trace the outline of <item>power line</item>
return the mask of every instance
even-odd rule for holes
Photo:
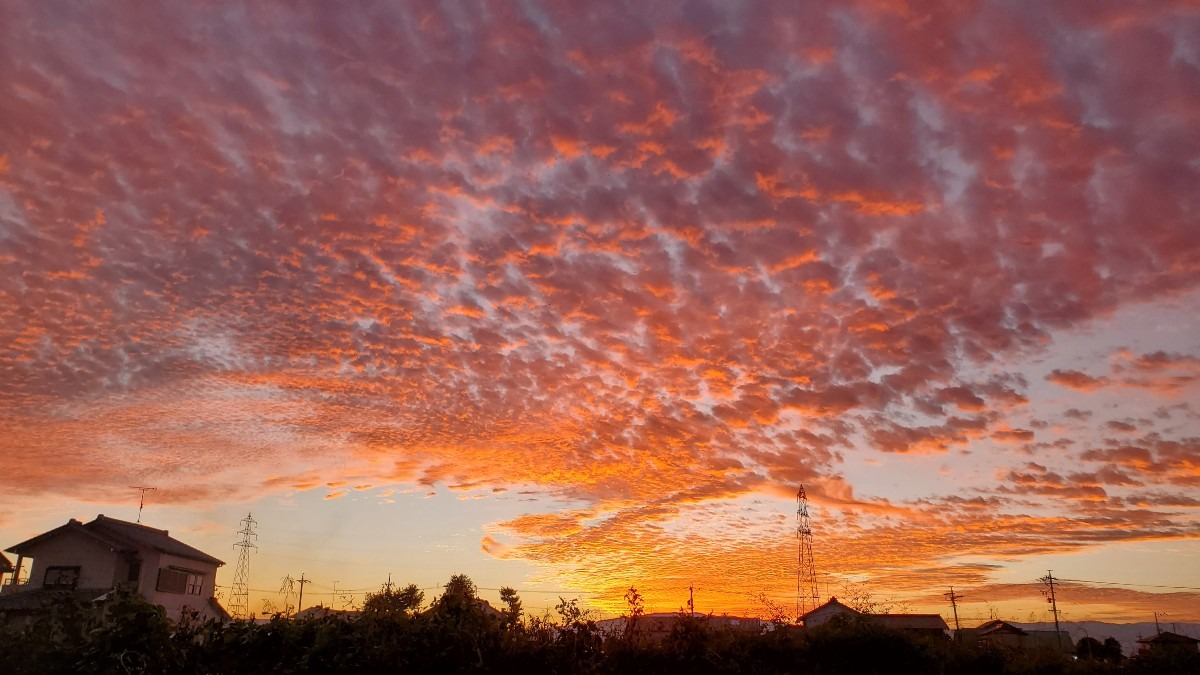
[[[261,593],[265,593],[276,594],[280,593],[280,589],[268,589],[248,588],[247,590],[252,592]],[[214,587],[224,589],[231,588],[231,586],[218,584]]]
[[[341,589],[337,589],[336,586],[332,587],[321,584],[310,580],[309,583],[312,583],[314,587],[322,588],[341,593],[344,592],[361,592],[378,590],[376,589],[380,587],[353,588],[349,589],[345,588]]]
[[[562,595],[600,595],[600,593],[588,591],[567,590],[557,589],[559,590],[549,589],[545,590],[539,589],[512,589],[519,593],[542,593]],[[496,588],[480,587],[475,587],[479,590],[500,591],[500,588]]]
[[[1098,581],[1090,580],[1072,579],[1058,578],[1055,580],[1060,582],[1064,581],[1076,583],[1097,584],[1103,585],[1124,586],[1167,589],[1197,591],[1200,591],[1200,587],[1145,584],[1121,582]]]
[[[340,560],[320,558],[313,558],[298,556],[292,556],[275,553],[263,553],[262,555],[273,558],[278,558],[328,564],[345,564],[347,560]],[[265,540],[264,540],[264,543],[271,543]]]
[[[347,589],[337,589],[337,594],[350,593],[359,593],[377,590],[374,586],[369,588]],[[258,593],[278,594],[282,591],[278,589],[269,589],[247,588],[248,591]],[[321,591],[317,592],[309,591],[308,595],[332,595],[334,591]],[[216,584],[215,587],[221,589],[229,589],[233,587],[228,585]],[[425,588],[421,590],[433,590],[440,587]],[[305,584],[312,583],[311,580],[306,579]]]

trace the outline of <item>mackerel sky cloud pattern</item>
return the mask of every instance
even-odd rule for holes
[[[572,506],[490,525],[484,550],[544,565],[581,587],[618,590],[630,568],[649,580],[698,569],[764,584],[769,569],[787,576],[786,523],[751,506],[757,496],[787,497],[803,482],[823,512],[823,551],[831,567],[917,589],[940,573],[986,583],[1000,561],[1121,541],[1200,538],[1200,425],[1194,405],[1200,368],[1200,133],[1200,7],[1194,2],[573,2],[289,3],[0,3],[0,442],[4,493],[112,499],[153,474],[167,501],[239,500],[271,491],[326,490],[330,497],[396,484],[528,491]],[[699,560],[666,555],[699,536],[708,544]],[[899,467],[908,484],[892,489],[871,467]]]

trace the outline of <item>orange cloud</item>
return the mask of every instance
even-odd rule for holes
[[[119,1],[80,7],[72,28],[36,2],[11,10],[0,65],[9,85],[0,150],[0,487],[7,495],[109,500],[151,477],[173,504],[240,501],[319,489],[330,500],[378,486],[433,495],[448,489],[473,508],[521,495],[528,512],[485,524],[484,553],[528,563],[608,602],[634,582],[662,609],[674,609],[685,577],[728,592],[712,606],[751,608],[755,592],[787,593],[792,527],[783,501],[803,482],[826,519],[825,566],[831,575],[874,574],[909,589],[965,575],[982,586],[1006,560],[1115,542],[1196,539],[1199,465],[1193,392],[1200,377],[1193,327],[1200,289],[1195,150],[1184,137],[1197,118],[1179,6],[969,5],[951,13],[923,2],[740,5],[649,13],[635,5],[586,10],[551,2],[536,17],[520,11],[462,15],[373,2],[319,22],[266,7],[248,22],[200,4],[125,20],[133,5]],[[977,568],[954,558],[963,550],[988,561]]]

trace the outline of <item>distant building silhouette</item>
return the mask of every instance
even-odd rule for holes
[[[1168,631],[1164,631],[1154,636],[1137,640],[1141,652],[1174,652],[1195,653],[1200,650],[1200,640]]]
[[[686,614],[678,612],[644,614],[637,619],[636,630],[639,639],[648,642],[659,643],[668,636],[682,617],[692,618]],[[694,617],[703,622],[710,629],[757,633],[762,632],[769,623],[761,619],[722,615],[706,615],[698,614]],[[595,622],[600,631],[610,636],[618,636],[625,633],[628,617],[619,617]]]
[[[998,647],[1024,651],[1045,649],[1067,653],[1074,653],[1074,642],[1066,631],[1062,631],[1025,629],[1001,620],[991,620],[976,627],[961,630],[963,644]]]
[[[292,618],[300,620],[314,618],[324,618],[328,617],[346,620],[353,620],[357,619],[361,616],[362,612],[358,610],[336,609],[318,604],[314,606],[306,608],[294,614]]]
[[[803,615],[800,619],[805,628],[812,628],[834,620],[860,619],[893,629],[909,633],[945,638],[949,636],[949,628],[944,619],[938,614],[871,614],[858,611],[839,602],[836,597],[832,597],[826,603]]]

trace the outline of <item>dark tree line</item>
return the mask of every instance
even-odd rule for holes
[[[464,575],[453,576],[442,594],[425,607],[423,593],[415,586],[383,588],[366,599],[361,614],[354,618],[330,616],[299,619],[277,616],[266,622],[169,621],[163,610],[131,594],[118,594],[102,607],[88,607],[64,597],[29,622],[0,621],[0,673],[174,673],[203,674],[278,673],[687,673],[691,675],[722,673],[837,675],[921,673],[939,675],[1200,673],[1200,654],[1172,654],[1121,658],[1118,645],[1080,641],[1076,658],[1050,652],[1025,653],[958,645],[952,641],[917,638],[864,621],[833,622],[807,631],[776,624],[768,631],[750,632],[715,628],[705,616],[679,615],[668,635],[652,641],[641,629],[642,602],[635,589],[630,589],[624,629],[607,636],[576,600],[561,600],[553,614],[535,618],[524,614],[518,594],[510,588],[501,591],[502,607],[494,610],[478,599],[474,584]]]

